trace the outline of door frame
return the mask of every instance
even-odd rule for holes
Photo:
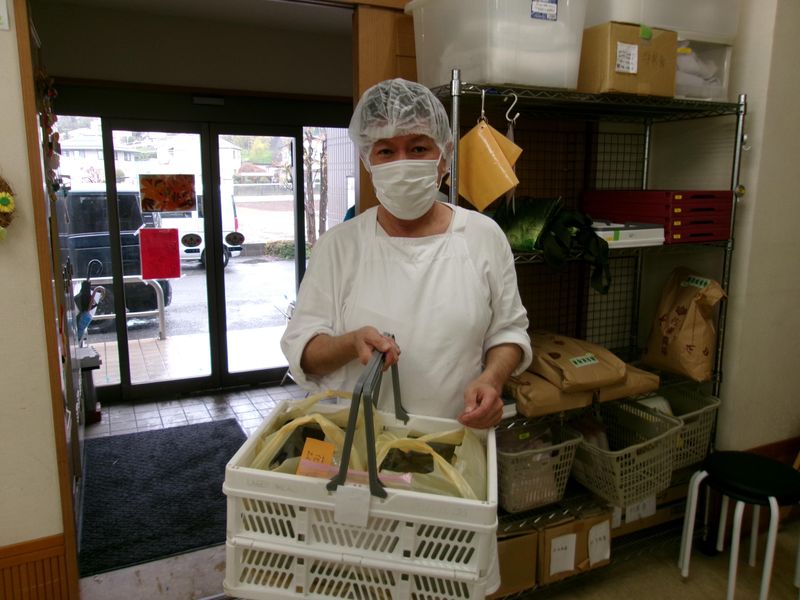
[[[295,288],[297,288],[305,270],[306,257],[305,246],[304,207],[304,186],[300,183],[305,181],[304,165],[302,159],[302,126],[279,126],[232,124],[210,124],[210,137],[211,151],[219,155],[218,138],[222,135],[249,135],[291,138],[293,142],[293,151],[294,211],[295,267]],[[213,366],[215,353],[219,361],[220,371],[220,387],[227,388],[260,383],[279,383],[285,375],[286,368],[275,368],[233,373],[228,371],[227,322],[227,308],[224,280],[224,271],[212,279],[214,286],[214,308],[209,303],[209,310],[216,313],[211,324],[219,327],[216,348],[211,348]],[[221,176],[219,170],[219,160],[214,160],[211,175],[213,179],[215,191],[220,189]],[[209,237],[207,232],[207,239],[212,239],[217,257],[222,253],[222,236]]]
[[[305,177],[302,157],[303,139],[303,128],[295,126],[277,126],[165,121],[109,118],[101,120],[103,135],[103,151],[106,181],[111,259],[114,274],[123,273],[117,200],[115,149],[113,145],[113,132],[118,131],[181,133],[199,135],[202,178],[205,246],[207,254],[205,268],[210,366],[210,374],[197,377],[163,380],[150,383],[133,383],[131,377],[127,320],[120,316],[125,314],[124,285],[120,277],[115,277],[113,286],[117,318],[115,322],[120,370],[120,382],[106,387],[112,388],[118,385],[121,399],[134,401],[172,393],[197,392],[214,389],[228,389],[245,385],[279,383],[287,372],[285,367],[233,373],[228,371],[227,326],[225,280],[220,258],[223,251],[220,206],[220,186],[219,135],[257,135],[289,138],[293,140],[294,222],[295,246],[295,287],[297,287],[305,269],[304,185]]]
[[[284,94],[256,94],[145,86],[111,84],[100,82],[59,81],[55,83],[59,93],[55,112],[65,115],[99,117],[121,129],[135,129],[147,126],[169,125],[191,133],[190,124],[202,124],[211,130],[234,134],[241,130],[257,135],[262,131],[295,138],[295,155],[302,152],[302,127],[310,126],[347,128],[352,112],[352,97],[321,97]],[[208,391],[224,386],[235,387],[256,384],[280,384],[286,369],[277,369],[272,371],[235,374],[223,381],[216,381],[211,377],[175,380],[132,386],[122,389],[121,384],[97,387],[97,397],[100,402],[112,404],[121,400],[135,400],[147,397]],[[297,244],[296,279],[298,286],[305,269],[304,189],[296,189],[296,235]],[[218,183],[219,173],[211,174],[208,164],[204,164],[204,190],[212,175]],[[295,171],[302,178],[302,160],[296,160]],[[213,294],[221,298],[221,290],[215,289]],[[282,132],[295,131],[290,136]]]

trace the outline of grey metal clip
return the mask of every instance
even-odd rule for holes
[[[366,435],[368,471],[370,492],[374,496],[384,498],[388,495],[378,477],[373,411],[373,407],[377,404],[385,358],[384,352],[375,351],[355,386],[351,403],[339,471],[326,485],[327,489],[333,491],[341,484],[346,482],[347,472],[360,406],[363,400]],[[409,418],[400,401],[399,380],[396,362],[392,367],[394,401],[396,418],[406,423]]]

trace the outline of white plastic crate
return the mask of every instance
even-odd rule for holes
[[[405,13],[413,15],[414,23],[418,82],[433,87],[450,83],[452,68],[460,68],[462,81],[480,84],[508,84],[575,89],[577,82],[585,14],[587,0],[434,0],[413,0],[405,6]]]
[[[352,600],[484,600],[486,593],[486,580],[460,577],[446,571],[397,567],[396,563],[378,560],[363,560],[351,555],[320,552],[309,549],[288,548],[277,545],[235,540],[226,542],[226,574],[223,584],[224,593],[233,597],[251,600],[341,599]]]
[[[250,540],[254,543],[280,544],[299,552],[320,551],[391,562],[398,568],[435,569],[481,577],[485,575],[492,560],[497,520],[497,479],[494,430],[473,430],[484,442],[487,454],[486,501],[473,500],[386,487],[387,498],[369,497],[367,487],[348,484],[332,493],[325,488],[329,480],[250,468],[259,438],[271,430],[288,403],[283,402],[228,462],[223,490],[228,497],[227,540]],[[385,426],[409,429],[423,434],[462,427],[457,421],[413,415],[405,426],[391,414],[379,412]],[[348,502],[363,502],[364,525],[354,525],[337,519],[337,501],[342,502],[341,492],[366,490],[366,498],[357,498]],[[325,406],[317,405],[314,411],[325,412]]]
[[[657,494],[670,486],[676,437],[681,425],[679,420],[634,402],[623,401],[601,404],[597,406],[611,450],[606,450],[582,439],[576,450],[572,474],[578,482],[614,506],[626,506]]]
[[[680,469],[700,462],[705,459],[710,449],[712,432],[720,400],[714,396],[705,394],[694,385],[677,385],[660,389],[657,394],[665,398],[669,404],[673,415],[681,422],[681,426],[676,436],[676,447],[673,459],[673,470]]]
[[[581,439],[580,434],[554,424],[551,430],[553,438],[552,443],[544,447],[515,451],[508,447],[498,438],[497,443],[499,498],[500,505],[507,511],[513,513],[524,511],[559,501],[563,497],[567,481],[571,470],[576,448]],[[510,431],[524,431],[524,424],[511,425]]]

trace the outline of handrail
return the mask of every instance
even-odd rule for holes
[[[146,284],[153,288],[155,292],[157,301],[157,309],[146,311],[130,312],[126,311],[126,319],[132,317],[159,316],[159,340],[166,340],[165,313],[164,293],[160,283],[156,280],[148,280],[144,279],[139,275],[127,275],[123,277],[123,282],[127,283],[132,282],[138,282]],[[92,284],[112,284],[114,279],[113,277],[91,277]],[[93,320],[108,320],[116,318],[115,314],[97,314],[93,316]]]

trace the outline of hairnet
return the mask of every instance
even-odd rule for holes
[[[365,91],[355,108],[349,127],[349,137],[358,148],[362,159],[369,170],[368,158],[373,146],[378,140],[413,134],[420,134],[428,136],[434,140],[448,166],[452,157],[452,135],[447,114],[442,104],[426,86],[402,79],[396,78],[378,83]]]

